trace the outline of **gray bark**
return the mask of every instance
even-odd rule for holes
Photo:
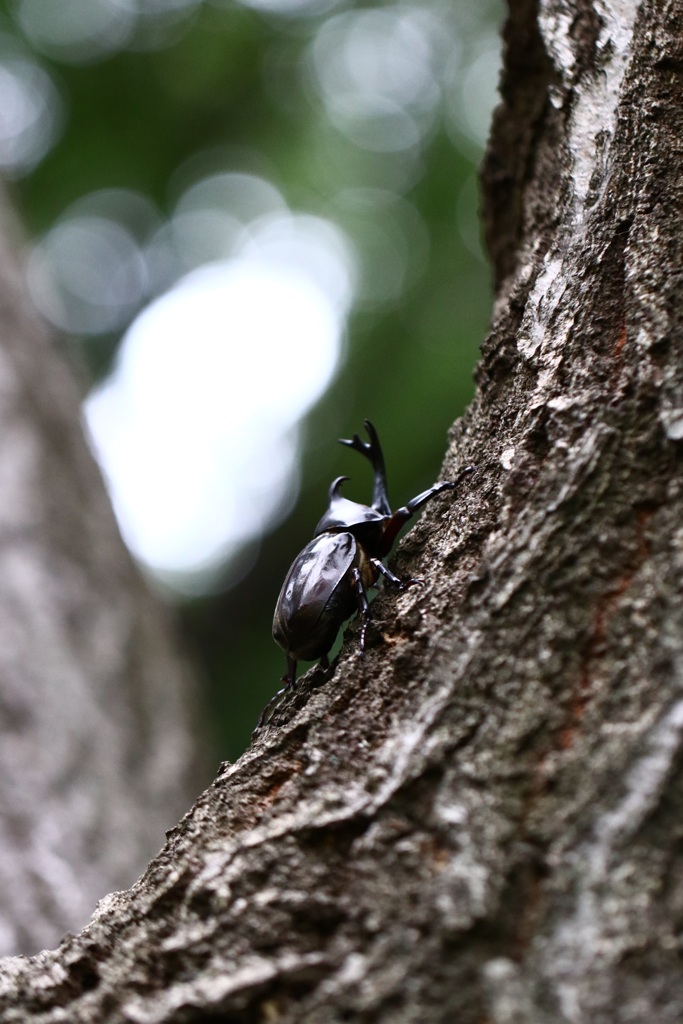
[[[683,1020],[682,920],[683,544],[682,194],[683,190],[683,13],[681,2],[517,0],[511,5],[503,95],[485,168],[486,226],[499,284],[492,326],[479,367],[477,397],[465,418],[453,427],[444,475],[471,461],[479,467],[453,499],[436,501],[405,542],[396,568],[430,573],[427,587],[376,601],[373,643],[361,661],[350,640],[333,672],[307,675],[236,765],[226,764],[134,888],[104,900],[87,929],[52,953],[3,964],[2,1021],[137,1022],[223,1021],[604,1024]]]
[[[84,926],[96,901],[113,888],[131,885],[163,841],[163,834],[187,804],[197,782],[190,704],[195,684],[165,618],[134,571],[120,539],[102,482],[84,439],[79,417],[80,397],[74,377],[48,329],[31,309],[15,254],[21,244],[3,206],[0,239],[0,659],[0,950],[4,954],[57,944],[66,930]]]

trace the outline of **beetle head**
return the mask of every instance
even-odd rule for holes
[[[381,523],[386,517],[372,507],[349,500],[341,496],[340,489],[343,482],[350,478],[342,476],[335,479],[329,488],[329,506],[327,511],[316,526],[314,537],[331,530],[352,530],[356,527],[369,523]]]

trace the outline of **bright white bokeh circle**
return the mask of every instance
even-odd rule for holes
[[[135,321],[124,338],[116,370],[85,404],[86,419],[98,457],[108,479],[122,532],[134,555],[158,573],[201,573],[259,534],[284,512],[293,499],[296,485],[296,423],[330,383],[341,353],[345,313],[336,296],[326,293],[310,273],[248,256],[207,265],[190,273],[165,295],[153,302]]]

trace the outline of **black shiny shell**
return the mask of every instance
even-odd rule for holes
[[[354,536],[346,531],[319,535],[303,549],[293,563],[283,584],[276,606],[273,624],[273,638],[295,660],[314,660],[326,654],[332,646],[341,623],[352,614],[357,606],[355,591],[352,587],[340,585],[360,559],[358,547]]]

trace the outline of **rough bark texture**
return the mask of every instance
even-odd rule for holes
[[[4,954],[57,944],[67,929],[85,925],[95,902],[113,888],[131,885],[163,841],[163,832],[186,806],[197,784],[189,704],[195,685],[166,620],[133,569],[122,543],[99,474],[84,439],[79,418],[80,394],[51,333],[30,308],[15,255],[19,245],[0,196],[0,594],[0,951]]]
[[[334,672],[308,675],[237,764],[225,766],[134,889],[103,900],[89,928],[51,954],[4,964],[3,1021],[136,1022],[401,1022],[459,1024],[665,1024],[683,1021],[683,827],[680,810],[683,793],[683,469],[683,271],[683,13],[680,2],[515,0],[508,26],[504,95],[485,168],[487,230],[500,289],[472,409],[453,430],[445,474],[473,461],[479,468],[454,499],[437,501],[403,545],[400,569],[439,567],[423,590],[377,599],[374,644],[361,662],[349,644]]]

